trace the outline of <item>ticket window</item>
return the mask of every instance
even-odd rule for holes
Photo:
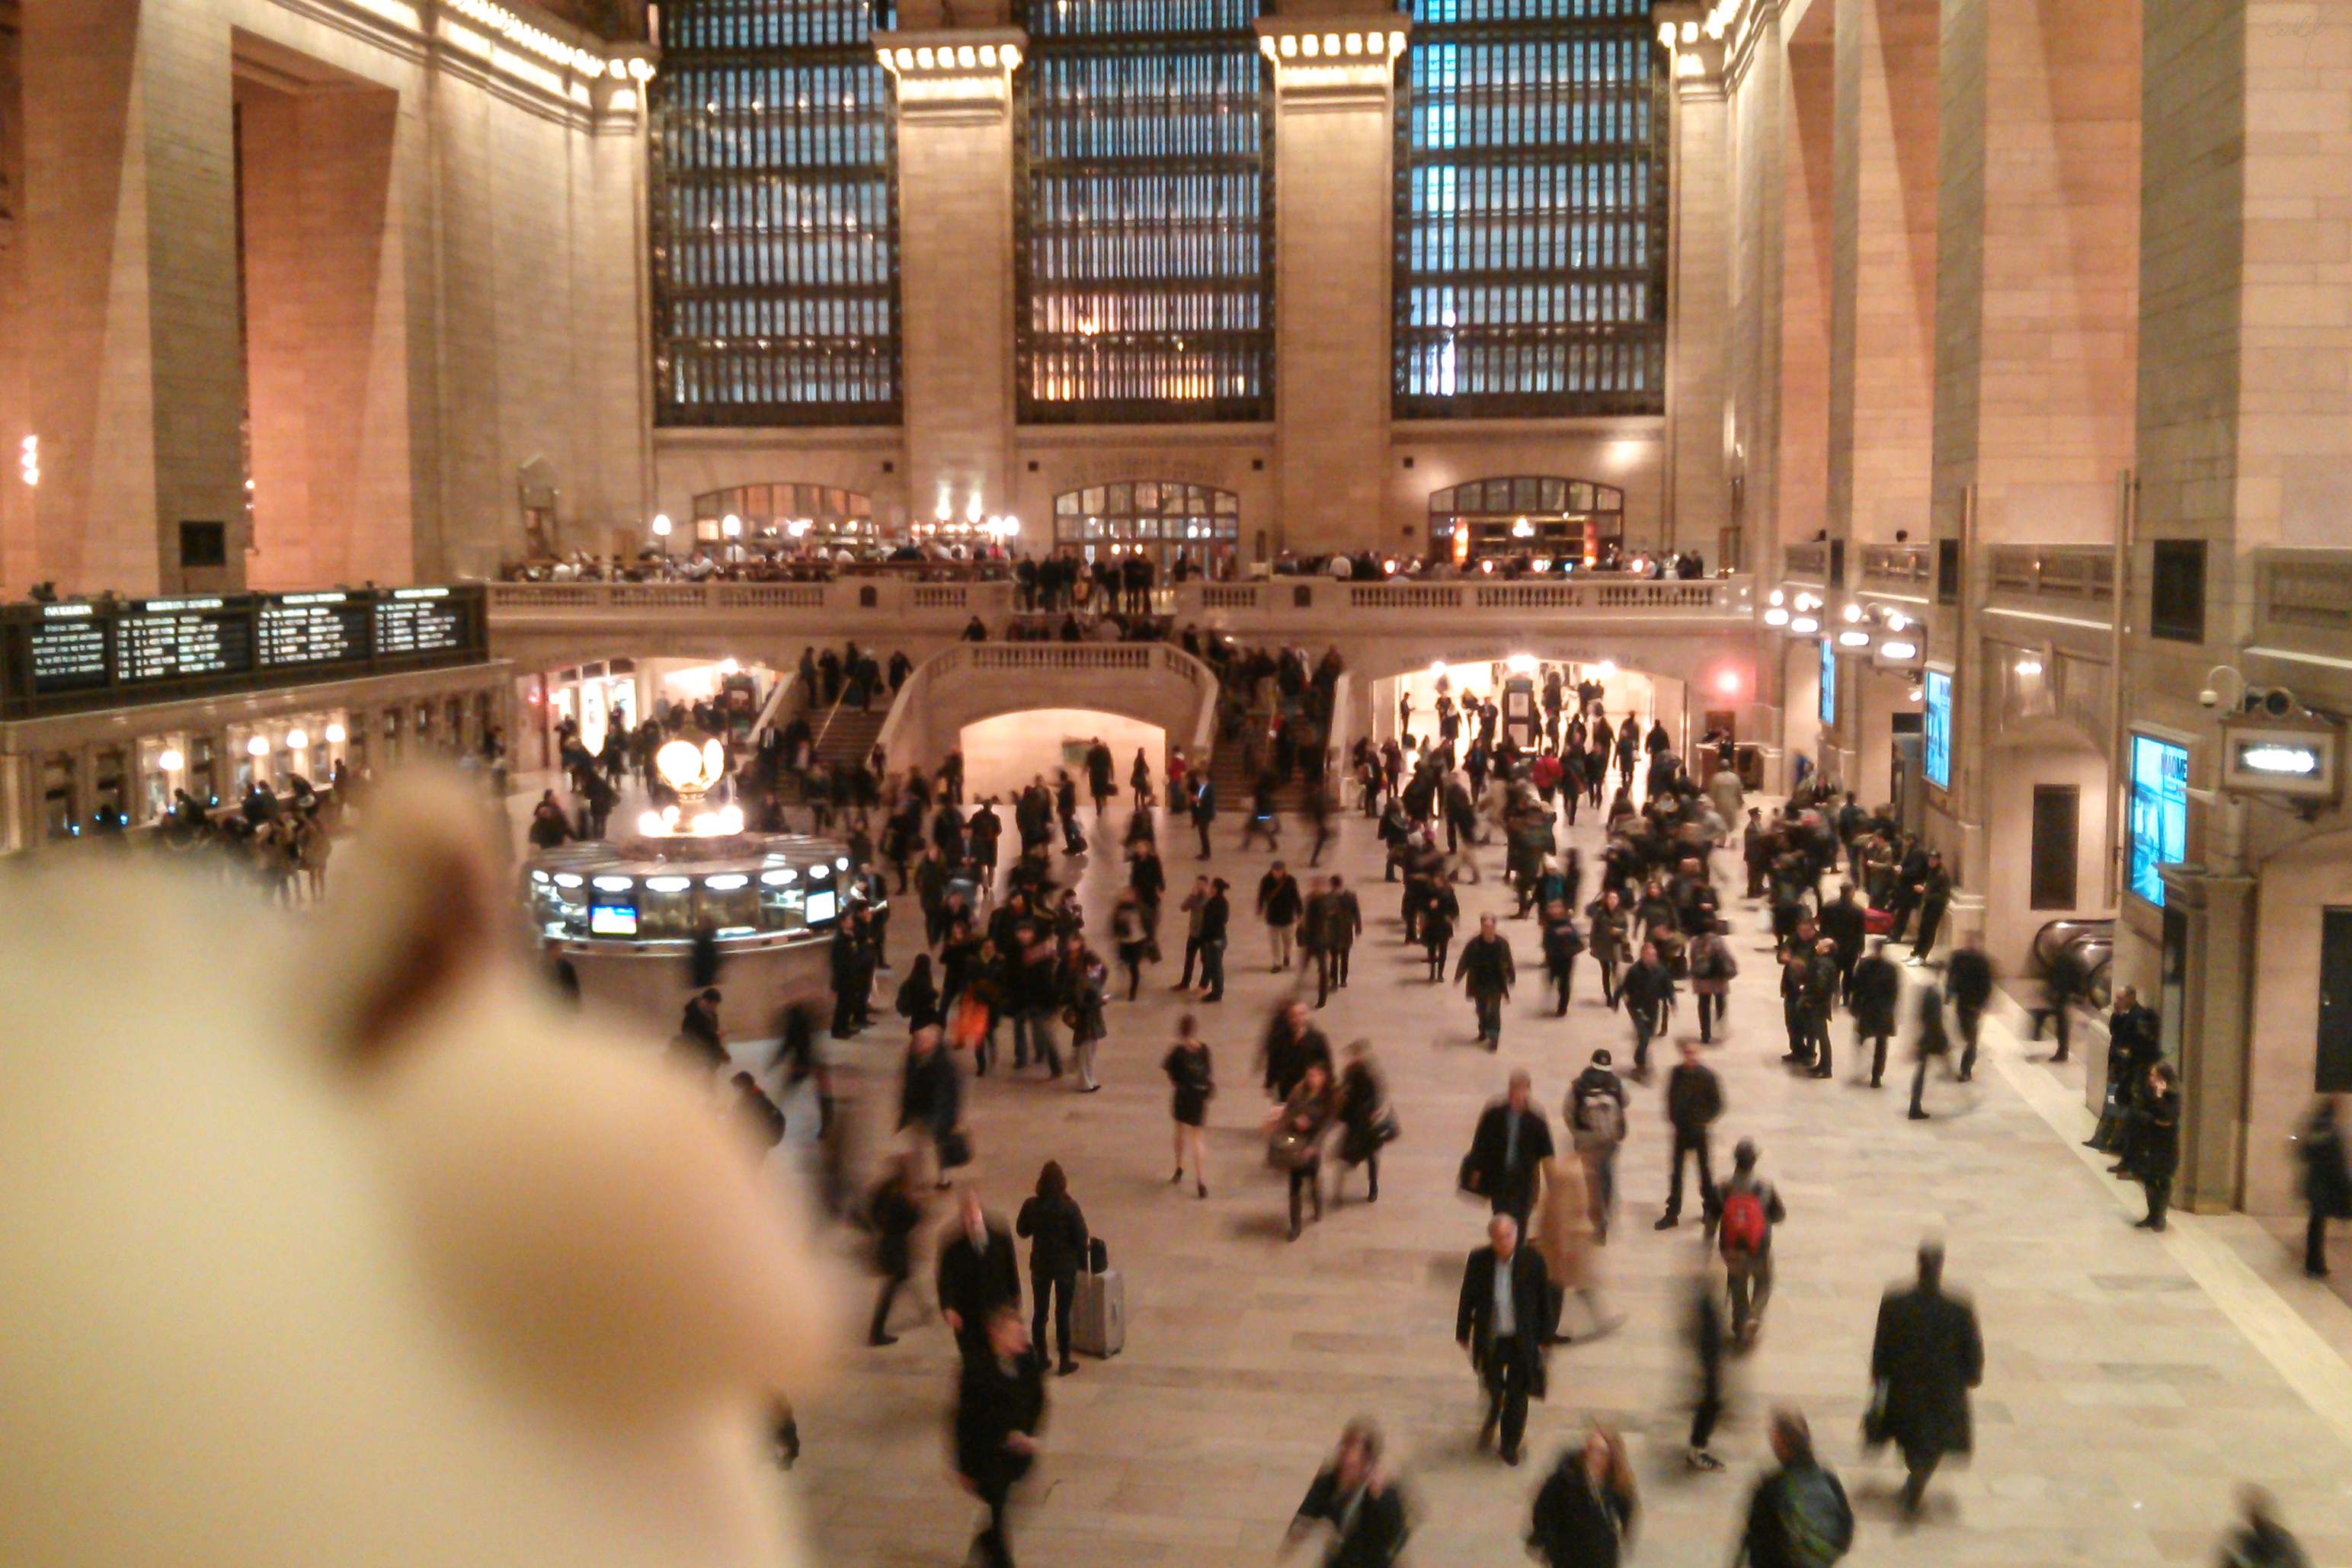
[[[451,697],[444,703],[444,746],[454,754],[461,754],[467,751],[466,706],[463,697]]]
[[[436,741],[435,705],[428,701],[415,704],[413,719],[412,736],[415,752],[421,756],[430,752]]]
[[[100,830],[116,829],[128,824],[132,802],[128,756],[121,746],[99,747],[93,754],[91,811],[91,826]]]
[[[402,754],[404,710],[396,706],[386,708],[383,716],[383,763],[386,767],[396,764]]]
[[[43,819],[46,837],[50,841],[67,840],[76,836],[78,814],[76,797],[77,757],[69,752],[45,752],[40,762]]]
[[[216,743],[212,736],[191,737],[186,752],[188,792],[196,802],[208,806],[218,805],[219,784]]]
[[[341,750],[341,757],[348,771],[354,774],[364,773],[367,769],[372,737],[371,725],[372,716],[362,710],[347,714],[348,735]]]
[[[168,816],[175,805],[173,791],[184,788],[196,795],[189,781],[191,741],[183,733],[142,738],[138,743],[138,789],[139,809],[134,817],[139,822],[154,822]]]

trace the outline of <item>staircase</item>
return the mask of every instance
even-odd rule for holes
[[[814,746],[816,758],[833,771],[865,762],[887,720],[888,703],[881,701],[869,711],[842,707],[827,715],[827,710],[811,710],[806,716],[813,731],[818,734]]]
[[[1255,780],[1247,766],[1248,748],[1245,738],[1249,733],[1263,733],[1272,716],[1270,710],[1259,709],[1245,721],[1243,738],[1219,742],[1211,758],[1209,773],[1215,788],[1219,818],[1228,820],[1244,816],[1254,805]],[[1296,775],[1278,789],[1275,798],[1279,811],[1286,815],[1303,815],[1307,809],[1307,788],[1302,777]],[[1271,742],[1262,743],[1261,750],[1271,762]]]

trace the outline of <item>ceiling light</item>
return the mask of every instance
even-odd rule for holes
[[[1790,619],[1789,628],[1791,632],[1800,635],[1811,635],[1819,632],[1819,624],[1817,619],[1811,616],[1801,616]]]
[[[2041,659],[2031,655],[2019,659],[2014,666],[2015,672],[2021,677],[2032,677],[2041,675],[2044,669]]]
[[[1838,646],[1852,648],[1867,647],[1870,642],[1870,636],[1865,630],[1851,629],[1839,633],[1837,639]]]
[[[1780,626],[1787,625],[1790,619],[1790,614],[1787,609],[1776,606],[1764,612],[1763,620],[1768,626]]]
[[[1864,617],[1864,612],[1859,603],[1850,602],[1844,606],[1843,618],[1850,623],[1859,623]]]
[[[1890,641],[1881,645],[1881,652],[1887,659],[1897,662],[1906,662],[1917,658],[1918,648],[1915,643],[1907,641]]]
[[[1768,601],[1771,605],[1780,606],[1785,602],[1785,595],[1782,589],[1775,588],[1768,594]]]

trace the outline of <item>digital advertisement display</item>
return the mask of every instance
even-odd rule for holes
[[[2142,735],[2133,735],[2130,754],[2129,881],[2132,891],[2153,904],[2164,903],[2160,867],[2180,862],[2186,854],[2188,749]]]
[[[1833,643],[1825,636],[1819,644],[1819,717],[1824,727],[1835,724],[1836,684],[1837,667]]]
[[[1948,673],[1929,669],[1924,674],[1923,770],[1930,784],[1943,789],[1950,788],[1952,680]]]

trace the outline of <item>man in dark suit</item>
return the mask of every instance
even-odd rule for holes
[[[1488,1199],[1495,1215],[1509,1215],[1523,1227],[1533,1206],[1539,1170],[1555,1151],[1550,1131],[1541,1109],[1532,1103],[1530,1077],[1523,1070],[1513,1072],[1506,1097],[1486,1106],[1476,1126],[1469,1156],[1463,1168],[1466,1189]]]
[[[1877,1389],[1871,1436],[1874,1440],[1892,1439],[1900,1448],[1908,1475],[1901,1495],[1906,1514],[1916,1518],[1931,1475],[1947,1454],[1969,1455],[1973,1446],[1968,1391],[1980,1384],[1983,1368],[1982,1343],[1973,1307],[1942,1290],[1943,1248],[1931,1240],[1918,1249],[1916,1285],[1907,1289],[1889,1289],[1882,1300],[1874,1343],[1871,1372]]]
[[[1544,1348],[1553,1325],[1549,1313],[1549,1286],[1542,1260],[1533,1248],[1519,1246],[1519,1225],[1508,1215],[1497,1214],[1489,1221],[1489,1246],[1473,1251],[1467,1259],[1457,1313],[1456,1342],[1465,1349],[1487,1394],[1487,1406],[1478,1439],[1481,1448],[1500,1431],[1500,1456],[1507,1465],[1518,1464],[1529,1397],[1543,1398],[1546,1394]]]
[[[992,1310],[1008,1304],[1017,1311],[1023,1299],[1013,1238],[1003,1226],[984,1215],[977,1193],[968,1186],[961,1193],[959,1216],[952,1234],[939,1247],[936,1284],[942,1315],[956,1336],[967,1363],[987,1353],[986,1324]]]
[[[1006,1531],[1006,1510],[1012,1489],[1032,1468],[1045,1402],[1043,1371],[1015,1303],[999,1302],[981,1322],[981,1353],[964,1362],[953,1428],[955,1466],[959,1478],[989,1510],[989,1521],[972,1542],[972,1557],[992,1568],[1010,1568],[1013,1562]]]

